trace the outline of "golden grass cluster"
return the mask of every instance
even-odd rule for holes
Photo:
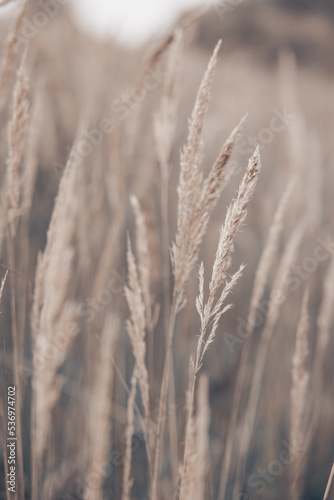
[[[1,399],[0,414],[3,477],[7,478],[7,386],[16,386],[16,491],[13,495],[2,480],[3,498],[42,500],[164,499],[187,500],[221,500],[329,498],[333,473],[333,402],[330,396],[333,347],[334,255],[331,206],[333,176],[329,167],[334,155],[326,127],[313,127],[330,92],[326,77],[314,79],[322,91],[316,111],[310,106],[308,89],[298,98],[298,79],[306,78],[290,54],[279,54],[275,79],[259,61],[245,61],[241,52],[219,54],[225,43],[218,40],[210,56],[198,46],[194,27],[203,13],[196,12],[182,19],[176,29],[139,64],[137,53],[118,46],[116,42],[99,42],[80,32],[65,7],[29,42],[22,44],[22,26],[37,13],[37,2],[23,1],[3,41],[0,73],[1,157],[0,252]],[[238,95],[241,85],[255,93],[255,120],[253,103]],[[260,81],[270,87],[269,97],[254,90]],[[270,93],[275,86],[280,103]],[[329,126],[334,123],[332,115],[325,116]],[[66,50],[70,40],[75,49]]]

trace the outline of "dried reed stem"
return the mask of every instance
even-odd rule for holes
[[[322,374],[322,367],[327,347],[330,339],[331,331],[331,327],[333,320],[334,284],[333,286],[334,278],[334,258],[332,255],[328,269],[323,282],[323,293],[317,320],[317,329],[318,331],[315,358],[314,376],[318,389],[322,390],[323,381]]]
[[[333,463],[330,474],[327,484],[323,499],[323,500],[327,500],[329,496],[329,494],[333,480],[334,474],[334,463]]]
[[[145,413],[146,423],[150,422],[150,393],[148,372],[145,359],[146,355],[146,345],[145,340],[146,324],[145,307],[143,297],[143,292],[139,280],[136,263],[132,252],[130,238],[128,237],[127,259],[128,267],[129,286],[125,286],[125,293],[130,312],[130,318],[127,322],[127,327],[132,346],[138,372],[138,381]],[[151,432],[145,429],[145,442],[150,476],[152,471],[151,467],[152,461],[151,457],[153,445]]]
[[[142,292],[145,309],[146,324],[150,334],[152,334],[153,327],[152,316],[152,300],[150,288],[151,287],[150,264],[150,256],[149,252],[147,228],[146,221],[142,210],[138,200],[133,194],[130,199],[134,211],[136,226],[136,245],[138,264],[139,279]]]
[[[193,396],[191,386],[187,394],[188,420],[186,430],[186,441],[188,444],[184,461],[181,479],[181,487],[179,500],[203,500],[205,497],[205,487],[207,475],[209,468],[209,428],[210,420],[209,397],[209,382],[207,376],[202,375],[199,380],[197,395],[197,406],[196,417],[191,413],[192,400]],[[189,382],[192,378],[189,374]]]
[[[126,437],[126,446],[124,462],[123,477],[123,483],[122,500],[130,500],[131,489],[132,487],[133,481],[130,476],[131,476],[132,450],[132,439],[134,431],[134,408],[137,384],[139,374],[139,370],[137,364],[136,364],[134,368],[131,380],[130,389],[130,393],[128,398],[127,407],[127,426],[125,435]]]
[[[221,41],[216,46],[198,92],[195,104],[189,124],[189,129],[187,143],[181,154],[181,162],[178,189],[178,206],[177,229],[175,241],[172,247],[172,261],[175,280],[176,309],[181,307],[186,282],[196,261],[198,250],[204,231],[203,222],[199,220],[196,210],[201,192],[202,177],[198,171],[202,158],[203,151],[202,136],[205,118],[207,113],[211,92],[211,87]],[[199,234],[194,233],[194,229],[198,230]],[[195,239],[194,244],[190,243]]]
[[[0,304],[1,306],[2,297],[6,281],[8,274],[8,269],[5,273],[5,276],[2,278],[0,288]]]
[[[301,449],[305,436],[305,430],[304,421],[309,379],[309,373],[306,367],[307,358],[309,353],[308,342],[309,320],[308,308],[309,294],[309,289],[306,288],[303,298],[299,323],[297,328],[295,348],[292,364],[291,412],[291,421],[290,440],[292,449],[297,450]],[[300,479],[301,475],[300,460],[296,464],[294,462],[291,470],[290,491],[290,495],[293,500],[298,500],[300,497]]]
[[[194,385],[192,381],[191,373],[189,373],[189,384],[186,396],[187,404],[187,419],[185,433],[185,445],[181,478],[179,500],[189,500],[193,498],[196,481],[196,449],[195,418],[193,413],[194,397]],[[189,366],[189,372],[190,370],[190,364]]]
[[[8,148],[7,171],[8,207],[8,221],[11,237],[14,240],[18,221],[17,214],[19,205],[21,188],[20,183],[19,167],[23,154],[28,116],[28,102],[27,98],[28,86],[28,79],[25,68],[26,60],[26,52],[23,57],[17,74],[17,78],[14,90],[13,103],[13,112],[8,131]]]
[[[166,71],[166,76],[164,82],[163,94],[161,100],[160,108],[156,114],[154,121],[154,128],[156,145],[156,149],[162,180],[169,177],[168,169],[175,131],[177,105],[178,87],[177,83],[181,65],[182,46],[183,36],[181,30],[176,30],[169,52]]]
[[[13,106],[12,115],[8,130],[8,153],[6,173],[8,199],[6,200],[7,216],[7,221],[9,236],[7,240],[9,260],[11,269],[16,269],[15,258],[14,243],[18,222],[20,194],[21,190],[21,181],[19,171],[19,165],[22,158],[24,147],[28,114],[28,102],[27,98],[28,86],[28,81],[25,67],[26,53],[24,53],[17,75],[13,98]],[[17,415],[16,420],[17,434],[22,437],[21,409],[22,407],[22,393],[21,380],[19,372],[20,360],[21,356],[17,322],[16,285],[16,280],[15,273],[12,273],[10,281],[11,287],[11,324],[13,344],[14,376],[14,380],[16,388],[16,409]],[[18,494],[22,495],[24,491],[24,481],[22,441],[19,439],[17,448],[18,476]]]
[[[24,165],[23,176],[24,181],[22,188],[22,203],[24,211],[29,213],[32,201],[38,169],[38,151],[40,134],[40,130],[42,113],[40,101],[36,98],[31,111],[30,123],[27,134],[27,142]]]
[[[269,230],[269,234],[256,271],[250,303],[247,321],[247,340],[252,334],[254,329],[255,317],[259,304],[263,296],[269,273],[277,254],[279,238],[283,228],[283,222],[296,184],[297,178],[295,173],[290,180],[282,195]],[[243,348],[237,378],[232,407],[232,411],[229,423],[224,452],[218,497],[221,500],[225,498],[230,466],[231,462],[233,445],[242,391],[246,378],[247,361],[251,343],[249,340]]]
[[[303,220],[295,230],[287,243],[277,271],[275,277],[269,300],[269,306],[264,327],[261,334],[252,377],[249,397],[244,417],[239,444],[239,451],[237,473],[237,477],[234,494],[236,494],[237,489],[242,487],[242,464],[246,458],[249,448],[254,426],[256,414],[262,383],[263,375],[269,351],[272,336],[275,325],[277,321],[281,305],[285,302],[287,290],[287,283],[284,278],[293,264],[307,224],[307,220]]]
[[[5,100],[6,96],[9,86],[12,74],[12,68],[13,62],[17,53],[18,39],[19,30],[22,24],[27,5],[29,0],[23,0],[21,7],[15,19],[14,24],[11,30],[7,36],[4,49],[4,53],[2,57],[2,62],[0,70],[0,109],[1,109]]]
[[[161,385],[154,468],[152,488],[152,500],[157,500],[158,492],[158,479],[163,445],[165,418],[163,409],[165,405],[169,383],[171,355],[176,315],[182,309],[185,299],[185,288],[192,270],[196,262],[199,248],[205,233],[211,213],[229,177],[226,167],[232,153],[233,147],[238,137],[244,120],[238,125],[224,145],[206,181],[202,184],[202,176],[198,171],[202,156],[202,133],[209,102],[212,81],[220,43],[219,41],[212,56],[198,92],[193,112],[189,124],[189,129],[187,143],[181,155],[181,164],[178,188],[178,206],[177,229],[175,241],[172,246],[171,255],[174,277],[174,285],[167,339],[166,351]]]
[[[210,418],[209,395],[209,381],[207,375],[201,375],[198,386],[197,399],[197,415],[196,438],[197,459],[196,460],[196,485],[193,500],[203,500],[205,497],[205,488],[207,473],[209,469],[209,434]]]
[[[91,432],[90,447],[90,462],[88,472],[88,478],[96,471],[96,467],[102,467],[107,461],[109,448],[110,430],[112,389],[114,372],[109,357],[114,355],[117,332],[119,326],[116,318],[111,313],[105,318],[100,341],[100,358],[92,393],[92,397],[91,406],[93,410],[92,415],[92,421],[90,427]],[[94,482],[94,487],[87,485],[84,494],[84,500],[100,500],[103,496],[103,475],[99,473],[97,482]],[[98,433],[95,425],[98,421]]]
[[[261,167],[259,149],[257,148],[250,160],[245,174],[240,185],[237,198],[233,204],[228,208],[225,221],[220,231],[220,237],[213,267],[212,275],[209,285],[209,296],[206,304],[203,303],[204,293],[204,268],[203,263],[200,268],[200,286],[199,295],[196,302],[197,309],[201,320],[201,328],[197,346],[191,390],[191,397],[189,402],[188,419],[186,426],[190,425],[193,415],[194,400],[196,377],[203,363],[203,358],[209,346],[214,340],[219,321],[222,315],[230,306],[223,307],[226,298],[236,284],[241,275],[243,270],[243,265],[233,276],[227,283],[227,272],[231,265],[232,261],[233,243],[236,232],[239,230],[246,218],[248,205],[252,197],[256,184],[258,175]],[[184,470],[182,478],[185,477],[186,462],[188,454],[187,431],[186,432],[186,437],[184,457]],[[184,486],[184,482],[182,479],[180,498],[186,498],[183,490]],[[217,300],[216,298],[218,290],[224,285],[224,287]],[[206,334],[211,322],[212,324],[211,330],[208,335]]]
[[[78,209],[78,203],[76,193],[76,170],[72,163],[73,157],[71,153],[61,180],[48,231],[46,247],[37,264],[31,319],[33,344],[33,396],[32,427],[33,443],[32,452],[33,474],[33,487],[32,498],[35,500],[37,493],[37,476],[46,447],[48,435],[50,428],[52,411],[60,396],[63,384],[63,378],[57,372],[67,357],[78,331],[76,323],[77,315],[77,308],[74,302],[67,299],[67,295],[74,255],[73,238],[76,228],[76,221]],[[55,346],[53,342],[54,337],[61,338],[61,345]]]
[[[293,381],[291,392],[291,439],[292,447],[298,449],[302,442],[303,435],[302,428],[302,419],[304,414],[306,401],[307,389],[309,378],[309,374],[306,368],[306,364],[309,351],[308,344],[309,317],[308,310],[309,290],[305,289],[300,318],[297,330],[295,350],[292,362],[292,383]]]
[[[179,28],[175,33],[174,38],[169,51],[167,65],[167,75],[165,79],[163,93],[159,110],[156,115],[154,125],[156,148],[159,163],[161,180],[161,188],[162,244],[162,258],[163,302],[163,316],[165,331],[165,336],[167,336],[170,307],[170,258],[169,249],[170,245],[169,222],[169,180],[170,178],[169,165],[176,125],[176,118],[178,91],[178,80],[181,64],[182,47],[183,37],[182,31]],[[168,420],[173,482],[177,480],[179,458],[178,449],[177,428],[176,417],[174,413]],[[173,371],[171,371],[171,376],[168,396],[171,405],[174,405],[175,394],[175,384]],[[173,365],[173,356],[171,356],[171,365]]]

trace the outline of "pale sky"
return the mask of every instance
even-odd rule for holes
[[[130,43],[135,43],[155,34],[161,33],[164,29],[168,28],[178,15],[188,8],[205,4],[209,0],[72,0],[78,15],[85,27],[101,34],[111,33],[115,35],[125,42]]]

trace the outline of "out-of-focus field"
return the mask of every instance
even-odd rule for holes
[[[0,124],[1,190],[1,280],[9,269],[1,303],[1,396],[0,419],[3,456],[0,460],[2,498],[6,498],[7,386],[15,383],[18,393],[16,418],[22,422],[17,444],[17,499],[52,500],[122,498],[199,499],[322,499],[334,457],[333,402],[333,299],[334,93],[333,80],[334,10],[330,1],[317,8],[314,3],[254,0],[215,5],[195,22],[196,14],[186,14],[177,25],[183,36],[171,63],[175,78],[169,84],[168,59],[176,36],[165,42],[155,39],[136,49],[123,48],[116,40],[98,40],[78,27],[67,8],[58,4],[52,14],[31,0],[17,29],[16,43],[8,42],[8,34],[14,33],[17,11],[1,22]],[[160,396],[174,278],[168,252],[177,230],[180,153],[187,140],[188,123],[207,64],[218,40],[222,39],[203,136],[203,177],[207,176],[228,136],[247,112],[247,118],[232,156],[233,175],[214,209],[186,290],[186,302],[175,321],[164,435],[156,498],[152,487],[158,443]],[[231,275],[244,263],[246,269],[226,302],[235,305],[221,317],[214,342],[206,352],[201,372],[207,376],[210,421],[206,438],[198,432],[193,462],[184,464],[187,414],[186,395],[201,326],[196,307],[199,261],[203,261],[207,288],[227,207],[235,197],[247,164],[259,144],[262,168],[245,223],[235,237]],[[135,358],[126,323],[130,316],[124,288],[129,285],[128,234],[136,260],[141,253],[136,240],[136,214],[129,199],[132,194],[138,198],[146,227],[150,294],[142,345],[149,382],[150,436],[146,443],[152,454],[151,465],[144,439],[147,421],[140,377],[135,401],[131,474],[133,478],[131,497],[124,494],[129,406]],[[245,339],[254,281],[282,195],[293,176],[297,177],[275,231],[277,236],[257,307],[257,323]],[[155,125],[166,95],[172,104],[163,137],[167,143],[167,178],[160,160],[164,141],[156,137]],[[17,75],[23,57],[28,79],[26,123],[22,81]],[[22,150],[16,167],[10,168],[13,149]],[[186,489],[187,473],[193,482],[201,487],[193,493]],[[240,400],[233,425],[233,409],[241,379]],[[46,256],[36,275],[38,254]],[[253,416],[250,400],[259,391]],[[55,200],[61,181],[63,187],[54,212]],[[292,459],[288,462],[281,459],[286,448]],[[256,367],[263,366],[263,373],[255,380]],[[249,446],[242,452],[245,435]],[[69,161],[68,173],[60,180]],[[200,402],[194,416],[200,416]],[[279,290],[281,301],[273,297]],[[70,334],[69,323],[76,325]]]

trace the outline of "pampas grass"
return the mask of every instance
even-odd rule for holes
[[[283,109],[277,109],[277,88],[270,72],[249,53],[246,58],[218,41],[211,56],[206,53],[206,32],[193,30],[203,11],[191,12],[142,59],[139,50],[123,48],[114,42],[95,41],[75,26],[64,5],[30,41],[29,52],[18,43],[24,24],[36,18],[33,3],[22,2],[3,44],[0,75],[1,125],[1,269],[6,271],[0,283],[1,371],[0,435],[3,449],[2,468],[7,475],[7,387],[16,385],[17,498],[37,500],[101,500],[114,497],[126,500],[195,500],[236,498],[240,495],[295,500],[308,494],[323,495],[327,478],[307,473],[315,468],[330,469],[333,402],[329,391],[334,269],[330,236],[332,175],[325,165],[332,160],[332,145],[320,125],[314,133],[314,124],[330,121],[330,91],[316,82],[321,91],[314,93],[314,75],[300,86],[300,102],[295,88],[293,101],[298,128],[290,130],[290,88],[303,76],[297,62],[284,65]],[[280,454],[280,441],[291,443],[291,449],[304,451],[274,477],[270,470]],[[249,482],[260,469],[271,475],[264,492],[257,492]],[[239,349],[228,349],[226,339],[233,336]],[[305,101],[311,94],[306,85],[312,86],[313,105]]]
[[[25,67],[26,61],[26,52],[22,59],[20,67],[17,74],[17,79],[14,91],[13,106],[13,113],[8,132],[8,150],[7,173],[7,187],[9,196],[8,211],[8,224],[10,229],[11,237],[15,238],[17,223],[18,221],[17,214],[20,198],[21,183],[18,169],[23,154],[28,116],[28,102],[27,98],[28,86],[28,80]]]
[[[27,97],[28,89],[28,80],[25,67],[26,61],[26,51],[22,58],[17,75],[14,91],[12,109],[12,115],[8,129],[8,153],[6,173],[6,181],[7,195],[5,203],[5,207],[7,212],[7,224],[9,236],[7,243],[10,266],[11,270],[16,268],[14,247],[19,215],[19,204],[21,196],[21,181],[19,168],[23,153],[28,117],[28,101]],[[14,368],[14,378],[16,387],[17,409],[17,431],[20,436],[22,432],[21,416],[22,398],[22,394],[21,379],[18,371],[21,360],[20,346],[22,343],[19,338],[17,315],[16,275],[12,272],[10,281],[11,297],[11,313]],[[23,495],[24,487],[23,454],[22,442],[18,443],[18,474],[19,482],[18,491]]]
[[[131,390],[135,390],[137,378],[140,389],[145,415],[146,422],[149,423],[151,414],[150,407],[150,399],[149,376],[146,364],[146,348],[145,335],[147,326],[145,314],[145,308],[142,289],[139,280],[137,268],[131,248],[130,238],[128,238],[127,247],[127,256],[129,279],[129,286],[125,288],[125,292],[131,316],[127,323],[128,332],[132,344],[133,352],[136,361],[134,374],[133,377]],[[145,429],[145,436],[146,450],[150,473],[151,475],[152,451],[151,433]],[[147,261],[141,261],[140,265],[146,265]],[[145,270],[141,269],[141,279],[143,271],[145,277]],[[138,253],[143,251],[141,246]],[[127,422],[131,421],[130,415]]]
[[[66,297],[70,280],[70,271],[74,253],[72,239],[75,231],[76,211],[78,205],[75,194],[75,185],[77,172],[72,163],[72,156],[70,156],[61,181],[58,194],[50,224],[46,247],[38,262],[35,279],[36,283],[32,309],[33,355],[33,408],[32,421],[34,478],[32,498],[37,498],[40,481],[38,474],[41,468],[43,457],[46,451],[48,436],[52,421],[52,412],[60,398],[64,380],[59,373],[59,369],[67,358],[77,333],[77,309],[74,301]],[[61,347],[56,348],[52,341],[53,337],[61,338]]]
[[[18,37],[19,31],[22,25],[28,2],[28,0],[24,0],[21,4],[21,6],[13,24],[12,30],[10,32],[7,37],[1,60],[0,73],[0,110],[3,106],[5,101],[12,75],[13,63],[17,54],[18,47]],[[0,3],[0,7],[6,3],[10,2]]]
[[[200,268],[200,287],[199,296],[197,300],[197,307],[201,322],[201,330],[197,346],[195,366],[195,373],[196,375],[202,365],[204,355],[210,344],[213,342],[221,315],[225,312],[226,308],[223,308],[224,301],[228,295],[233,289],[241,275],[243,270],[243,265],[231,278],[227,283],[227,272],[231,265],[232,261],[232,256],[234,236],[243,224],[247,214],[247,208],[255,188],[258,174],[260,170],[260,158],[259,151],[257,148],[249,163],[248,168],[241,183],[236,201],[229,208],[225,220],[220,232],[220,237],[213,267],[211,279],[209,285],[209,296],[206,304],[203,304],[204,290],[204,269],[202,264]],[[211,331],[206,339],[205,338],[210,321],[212,325]],[[225,282],[225,286],[217,300],[217,295],[218,291]]]
[[[188,418],[186,426],[186,434],[184,458],[184,470],[182,476],[180,498],[188,498],[187,494],[183,492],[184,476],[189,482],[187,467],[188,455],[192,455],[187,448],[192,440],[191,433],[191,428],[193,424],[193,410],[196,378],[202,366],[205,353],[210,345],[214,340],[219,321],[222,315],[230,306],[223,307],[226,298],[235,286],[243,271],[243,266],[227,281],[227,271],[231,265],[231,258],[234,236],[245,220],[247,213],[247,208],[255,188],[258,174],[260,170],[260,161],[259,150],[257,149],[249,162],[248,167],[240,186],[237,199],[228,209],[225,220],[220,232],[220,236],[209,287],[209,296],[206,304],[203,303],[204,291],[204,266],[201,264],[199,277],[200,281],[200,288],[197,300],[197,308],[201,321],[201,329],[197,344],[197,347],[188,405]],[[223,289],[217,300],[216,296],[217,292],[224,285]],[[206,335],[211,322],[211,331]]]
[[[176,315],[185,305],[185,290],[191,272],[196,263],[200,245],[202,241],[213,209],[226,183],[228,176],[224,170],[231,156],[234,145],[244,121],[235,129],[224,145],[217,160],[213,166],[207,179],[203,182],[202,177],[198,170],[202,159],[202,134],[209,103],[214,70],[217,62],[218,51],[220,46],[220,41],[214,51],[200,86],[189,125],[187,143],[181,154],[180,163],[180,174],[178,186],[178,205],[177,228],[175,239],[171,249],[171,257],[174,279],[170,320],[168,330],[167,342],[160,396],[157,441],[155,456],[152,496],[153,500],[157,497],[157,487],[161,456],[164,431],[164,423],[163,408],[165,404],[169,382],[169,377],[171,358],[171,353]],[[244,213],[238,214],[242,220]]]
[[[253,334],[257,310],[264,293],[266,284],[270,270],[274,262],[278,248],[279,238],[283,228],[284,217],[287,211],[297,180],[297,175],[294,174],[288,184],[282,195],[269,230],[269,234],[258,265],[256,270],[250,302],[247,320],[247,339]],[[234,395],[233,404],[226,441],[219,488],[219,498],[224,498],[226,491],[229,471],[232,455],[232,451],[242,391],[245,383],[247,364],[251,341],[248,341],[243,348],[238,373]]]

